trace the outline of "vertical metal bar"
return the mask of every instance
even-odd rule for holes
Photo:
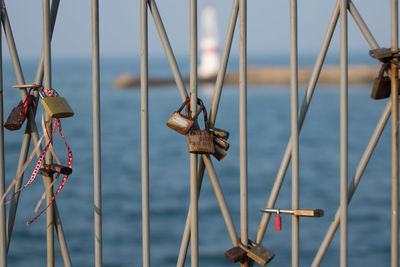
[[[192,153],[190,156],[190,196],[191,218],[191,266],[196,267],[198,266],[198,192],[197,169],[197,162],[198,158],[197,155]],[[193,117],[196,112],[197,108],[197,38],[197,0],[190,0],[190,102],[191,114]]]
[[[297,42],[297,0],[290,0],[290,33],[291,75],[291,122],[292,168],[292,209],[294,210],[299,208],[299,144],[298,121],[298,65]],[[299,267],[299,216],[292,216],[292,267]]]
[[[302,103],[299,114],[299,131],[301,131],[302,126],[304,122],[315,88],[317,82],[326,56],[327,52],[334,30],[336,26],[339,14],[339,4],[340,0],[338,0],[331,18],[328,29],[326,33],[325,37],[309,82],[309,85],[305,96]],[[288,143],[280,166],[269,198],[267,203],[266,208],[273,208],[277,199],[278,195],[284,179],[288,166],[291,159],[291,143],[291,137]],[[256,243],[261,243],[264,237],[271,213],[264,213],[258,229]]]
[[[347,215],[348,215],[347,196],[348,172],[348,61],[347,46],[348,42],[347,37],[347,14],[348,0],[342,0],[340,8],[340,42],[341,46],[340,53],[340,67],[341,71],[340,80],[340,210],[341,208],[340,217],[340,267],[347,267],[347,256],[348,251],[347,246],[348,239],[347,241],[348,230],[347,226],[348,222]]]
[[[191,207],[189,206],[187,217],[186,221],[183,235],[181,244],[178,258],[176,267],[184,267],[188,249],[191,232]],[[197,197],[199,198],[202,183],[204,175],[205,169],[204,161],[202,160],[201,159],[198,169],[198,195]]]
[[[247,166],[248,168],[247,157],[247,0],[240,0],[239,3],[239,46],[239,111],[240,154],[240,214],[241,236],[241,241],[243,245],[247,246],[248,242],[248,173]],[[247,261],[243,265],[241,262],[241,266],[248,266]]]
[[[348,204],[350,203],[365,170],[374,150],[385,127],[390,116],[391,110],[391,100],[387,104],[385,109],[371,138],[369,143],[366,148],[361,159],[349,188],[348,193]],[[312,267],[318,267],[321,263],[324,256],[336,232],[340,222],[340,206],[337,210],[335,217],[328,230],[320,246],[311,266]]]
[[[209,124],[210,122],[210,127],[214,126],[215,121],[222,90],[226,69],[228,61],[234,33],[235,28],[238,15],[239,5],[239,0],[235,0],[233,4],[230,20],[228,28],[227,33],[225,44],[222,56],[220,68],[217,76],[216,87],[211,106]],[[191,211],[189,206],[188,214],[185,225],[184,233],[182,239],[179,255],[177,263],[177,267],[183,267],[184,265],[186,255],[190,237],[190,217]],[[201,188],[205,168],[203,158],[200,163],[198,174],[198,180],[199,178],[198,187],[199,193]],[[235,245],[237,241],[236,239]]]
[[[51,75],[51,60],[50,19],[50,0],[43,0],[43,40],[44,62],[44,87],[48,89],[52,89]],[[52,204],[46,211],[46,218],[47,240],[47,266],[49,267],[54,266],[54,209]],[[45,118],[47,131],[50,132],[52,127],[51,124],[51,119],[49,115],[45,112]],[[46,204],[49,204],[53,196],[53,188],[52,188],[46,192]],[[50,152],[47,152],[45,159],[46,164],[52,164],[52,156]],[[45,182],[47,186],[51,184],[53,179],[52,175],[48,176],[44,176]]]
[[[153,17],[154,22],[158,32],[166,54],[173,74],[176,83],[182,100],[183,101],[188,97],[187,92],[180,72],[173,52],[167,35],[160,15],[156,4],[154,0],[149,0],[149,7]]]
[[[5,267],[7,264],[7,245],[6,230],[6,226],[5,205],[0,205],[0,265]],[[4,137],[4,129],[5,128],[1,127],[0,132],[0,194],[3,195],[5,191],[5,172]],[[2,32],[0,26],[0,126],[4,125],[3,90],[3,73],[2,42]]]
[[[142,247],[143,267],[150,267],[150,233],[149,226],[150,228],[149,206],[149,152],[148,129],[148,37],[147,0],[141,0],[140,3],[141,39],[141,152],[142,160],[141,164],[142,174]]]
[[[399,94],[398,90],[399,86],[397,65],[398,59],[394,59],[397,61],[391,64],[391,90],[392,112],[392,184],[391,225],[391,267],[399,266],[399,98],[398,100]],[[391,0],[391,47],[392,51],[397,52],[398,48],[398,0]]]
[[[94,211],[95,255],[95,266],[98,267],[102,266],[102,210],[101,179],[101,128],[100,105],[100,73],[99,50],[99,5],[98,0],[92,0],[91,5],[92,29],[92,76],[93,112],[93,145],[94,177]]]
[[[54,0],[51,2],[50,19],[50,38],[51,40],[54,32],[54,30],[55,24],[58,12],[58,11],[60,0]],[[44,59],[44,51],[42,50],[39,62],[39,64],[37,72],[35,79],[35,83],[38,84],[42,84],[44,68],[43,69]]]

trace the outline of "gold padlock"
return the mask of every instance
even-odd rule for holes
[[[190,153],[201,154],[214,154],[215,152],[213,137],[212,133],[210,132],[206,109],[203,104],[203,103],[199,98],[198,101],[200,105],[203,112],[204,118],[205,130],[190,130],[187,136],[188,150]]]
[[[39,92],[40,96],[42,97],[41,102],[44,108],[51,118],[65,118],[70,117],[74,115],[74,113],[72,109],[64,97],[56,96],[47,97],[42,93],[44,92]]]
[[[179,109],[175,112],[173,114],[167,122],[167,126],[172,129],[184,135],[186,135],[192,127],[194,124],[198,116],[202,110],[201,107],[197,112],[193,117],[193,118],[189,116],[189,98],[187,98],[182,104]],[[186,107],[186,110],[187,116],[182,115],[181,112],[184,107]]]

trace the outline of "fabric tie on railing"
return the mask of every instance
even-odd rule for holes
[[[44,213],[50,206],[54,201],[54,200],[59,193],[61,191],[67,180],[69,175],[64,175],[64,176],[57,190],[52,197],[50,201],[44,209],[36,216],[32,219],[27,222],[28,226],[32,223]],[[68,157],[67,166],[72,169],[73,163],[73,156],[72,151],[68,145],[65,137],[61,127],[61,123],[58,119],[54,119],[54,124],[57,125],[58,130],[63,139],[64,142],[68,152]]]

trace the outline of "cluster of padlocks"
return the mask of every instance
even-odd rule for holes
[[[4,126],[7,130],[14,131],[20,129],[27,117],[28,113],[36,103],[34,94],[30,93],[35,90],[41,98],[41,103],[53,122],[53,130],[51,133],[46,130],[43,122],[42,121],[43,131],[43,135],[38,144],[32,152],[30,159],[26,162],[22,171],[26,169],[33,158],[34,154],[39,147],[41,140],[46,136],[47,143],[39,156],[34,169],[29,179],[25,185],[14,193],[12,195],[9,200],[33,182],[37,175],[38,174],[51,177],[55,174],[57,175],[54,181],[51,185],[57,180],[60,175],[64,176],[57,190],[48,204],[37,216],[28,222],[29,224],[36,220],[52,203],[63,187],[68,177],[72,172],[72,161],[73,163],[72,151],[67,143],[61,127],[61,123],[59,119],[64,118],[71,117],[75,114],[65,98],[61,97],[54,89],[46,89],[41,86],[34,84],[28,84],[26,85],[15,85],[12,87],[16,88],[29,89],[28,93],[24,101],[20,101],[18,105],[12,109]],[[56,160],[59,161],[55,155],[54,148],[51,147],[51,141],[57,128],[64,141],[68,152],[68,158],[67,167],[60,164],[43,164],[44,157],[49,148]],[[15,178],[7,190],[2,197],[2,201],[15,184]],[[41,202],[40,200],[38,206]]]
[[[377,48],[379,49],[370,50],[369,54],[372,57],[379,60],[382,64],[381,68],[379,72],[378,77],[375,78],[373,88],[371,94],[371,99],[384,99],[389,97],[391,93],[391,82],[389,76],[384,74],[389,72],[390,63],[395,63],[397,66],[397,62],[392,59],[396,58],[400,58],[399,51],[394,53],[390,48]]]
[[[229,145],[226,141],[229,137],[229,132],[216,128],[210,128],[206,109],[202,100],[198,98],[197,103],[199,108],[194,116],[190,116],[191,112],[190,113],[189,97],[182,104],[176,112],[175,111],[167,122],[167,126],[179,133],[187,136],[188,151],[191,153],[200,154],[212,154],[218,160],[222,160],[227,155],[226,151],[229,149]],[[204,130],[196,129],[199,127],[196,123],[201,112],[203,112],[204,120]],[[186,115],[181,114],[184,107]]]

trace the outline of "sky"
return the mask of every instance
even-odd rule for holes
[[[105,57],[137,57],[140,53],[140,25],[139,0],[100,0],[100,47],[101,55]],[[247,3],[248,11],[248,55],[253,56],[289,53],[289,0],[252,0]],[[54,58],[91,56],[91,0],[69,0],[61,1],[52,46],[52,54]],[[38,58],[40,54],[42,45],[42,1],[22,0],[5,0],[7,10],[19,53],[21,58]],[[299,53],[317,53],[320,49],[336,0],[298,0],[298,31]],[[189,1],[177,0],[156,1],[173,49],[177,56],[189,56]],[[363,17],[381,47],[390,47],[390,0],[354,0],[353,2]],[[218,18],[218,29],[222,48],[225,37],[233,0],[198,0],[198,6],[199,12],[205,4],[211,4],[215,6]],[[369,47],[349,13],[349,53],[368,53]],[[149,12],[149,56],[156,56],[163,55],[163,48]],[[330,51],[339,52],[339,23],[335,32]],[[238,32],[236,30],[232,51],[233,55],[238,53]],[[7,49],[2,53],[7,57]]]

